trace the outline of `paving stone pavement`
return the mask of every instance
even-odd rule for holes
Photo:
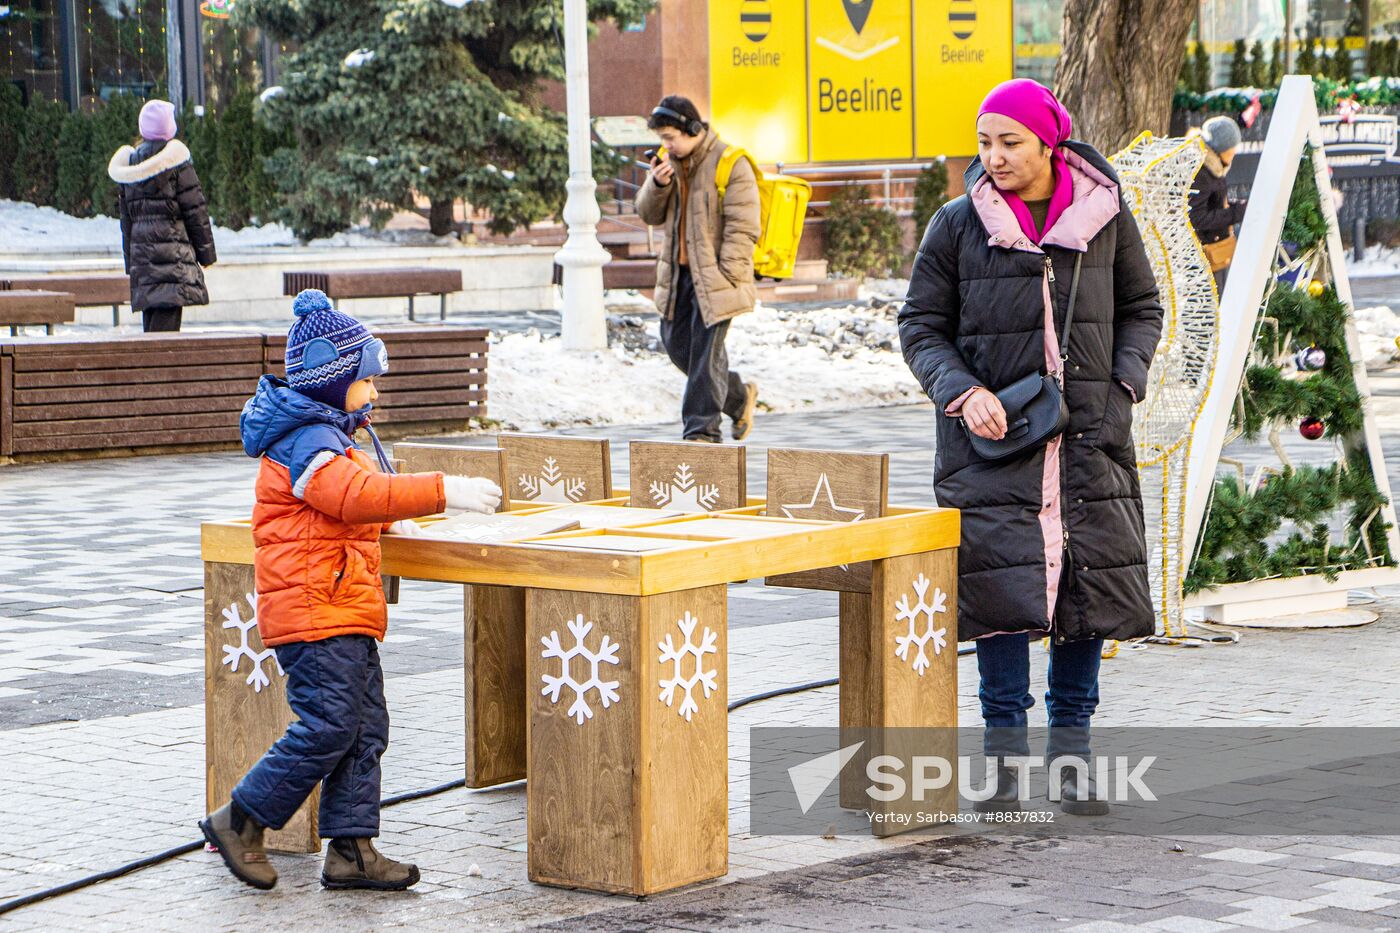
[[[211,854],[201,852],[0,917],[0,930],[238,930],[275,925],[300,930],[512,928],[540,924],[572,929],[1163,929],[1400,929],[1400,840],[1382,837],[1122,838],[775,838],[748,833],[748,729],[758,725],[835,723],[837,691],[822,689],[746,706],[730,716],[731,873],[721,881],[639,901],[534,886],[525,879],[523,786],[442,793],[385,810],[384,849],[421,864],[425,881],[407,895],[331,894],[317,886],[318,858],[275,856],[284,881],[275,892],[258,893],[235,884]],[[0,475],[0,731],[7,754],[0,815],[0,902],[190,840],[203,805],[202,600],[198,521],[207,517],[247,514],[255,465],[233,453],[9,467]],[[1129,647],[1104,665],[1100,725],[1394,725],[1400,712],[1400,588],[1355,597],[1372,601],[1382,621],[1357,630],[1249,633],[1237,645],[1203,648]],[[406,582],[383,653],[394,728],[385,766],[385,794],[430,787],[461,775],[461,594],[452,587]],[[730,699],[836,674],[836,605],[833,597],[745,585],[730,588]],[[766,445],[889,450],[894,501],[930,501],[929,412],[919,407],[764,417],[750,445],[751,488],[761,493]],[[615,439],[615,471],[626,476],[626,439],[675,437],[675,425],[573,430]],[[1376,380],[1386,446],[1400,443],[1400,376]],[[975,662],[964,657],[959,664],[960,721],[978,724]],[[1037,663],[1033,693],[1044,693],[1043,664]]]

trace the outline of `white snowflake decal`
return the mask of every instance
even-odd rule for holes
[[[650,485],[651,496],[658,508],[669,508],[685,512],[704,512],[712,510],[720,495],[719,487],[714,484],[698,484],[689,465],[681,462],[677,467],[672,480],[663,484],[654,480]]]
[[[242,658],[248,657],[252,668],[245,682],[259,693],[263,687],[270,685],[270,677],[263,667],[263,662],[270,659],[281,677],[285,675],[273,648],[266,648],[260,652],[253,651],[250,645],[250,632],[257,627],[257,596],[253,593],[246,593],[245,597],[252,611],[252,617],[246,621],[242,619],[236,602],[221,611],[224,618],[223,628],[238,628],[241,642],[237,645],[223,645],[224,657],[223,661],[234,673],[238,672]]]
[[[917,654],[912,660],[912,667],[922,677],[932,661],[924,649],[931,641],[935,657],[946,647],[947,627],[934,629],[935,615],[947,612],[947,594],[935,587],[932,604],[925,601],[931,582],[921,573],[912,585],[919,602],[911,607],[909,595],[903,594],[896,603],[896,621],[907,622],[909,626],[908,635],[896,637],[896,655],[903,660],[910,661],[910,649],[917,646]],[[920,631],[921,620],[925,623]]]
[[[540,641],[545,649],[541,655],[543,659],[558,658],[561,662],[561,676],[543,675],[544,687],[540,693],[549,697],[551,702],[557,705],[562,687],[567,686],[573,691],[575,698],[567,713],[581,726],[585,719],[591,719],[594,713],[587,700],[588,694],[595,689],[604,710],[620,698],[618,692],[619,681],[601,681],[598,666],[603,663],[617,665],[619,645],[604,634],[597,653],[589,650],[584,641],[595,625],[580,614],[566,624],[574,639],[574,644],[566,650],[561,644],[559,633],[554,631]],[[571,675],[571,660],[581,656],[589,666],[588,678],[580,682]]]
[[[586,489],[586,482],[578,478],[564,478],[555,458],[550,457],[545,459],[542,473],[538,476],[520,476],[518,482],[529,500],[559,503],[575,503],[583,501]]]
[[[699,645],[693,642],[691,637],[699,621],[689,611],[676,623],[685,641],[678,647],[674,647],[672,635],[668,633],[664,641],[658,643],[661,663],[673,662],[672,677],[658,681],[661,688],[659,699],[671,708],[678,688],[685,693],[677,713],[689,722],[699,708],[693,692],[697,686],[702,686],[705,699],[717,688],[717,670],[704,671],[704,655],[717,652],[717,633],[705,626]],[[686,657],[694,658],[693,671],[689,677],[683,676]]]

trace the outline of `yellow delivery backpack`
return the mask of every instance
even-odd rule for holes
[[[744,148],[730,146],[721,156],[715,175],[719,198],[723,198],[733,167],[740,158],[747,160],[755,175],[760,199],[761,231],[755,246],[754,258],[755,276],[776,279],[789,278],[793,275],[803,228],[806,208],[810,198],[810,185],[806,180],[788,175],[764,173]]]

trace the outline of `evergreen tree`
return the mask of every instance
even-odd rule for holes
[[[235,21],[296,45],[283,61],[284,87],[265,96],[259,114],[273,130],[291,133],[294,144],[277,148],[267,164],[283,196],[279,215],[303,237],[323,236],[343,229],[366,217],[383,224],[395,210],[412,207],[418,195],[431,202],[435,233],[449,232],[452,203],[460,197],[491,215],[491,230],[505,232],[554,214],[562,207],[567,169],[565,119],[541,107],[539,81],[563,76],[562,7],[556,0],[455,4],[429,0],[240,0]],[[652,0],[590,0],[590,17],[633,23],[652,7]]]
[[[1392,35],[1385,44],[1386,76],[1400,76],[1400,39]]]
[[[1350,52],[1345,46],[1345,39],[1339,39],[1330,61],[1329,76],[1334,80],[1341,82],[1349,82],[1353,79],[1352,70],[1352,60]]]
[[[31,100],[16,157],[15,170],[18,197],[41,206],[53,206],[57,179],[59,139],[68,109],[61,103],[37,97]]]
[[[92,127],[92,150],[95,156],[91,161],[90,185],[92,209],[95,214],[116,217],[118,213],[118,190],[108,173],[108,165],[114,153],[124,145],[137,144],[139,112],[145,101],[133,95],[122,94],[113,97],[95,114]]]
[[[1283,39],[1274,39],[1268,74],[1267,87],[1274,88],[1278,87],[1284,74],[1283,55]]]
[[[1230,68],[1229,81],[1230,86],[1238,88],[1246,87],[1251,84],[1251,73],[1247,55],[1247,46],[1245,40],[1237,39],[1234,43],[1233,55]]]
[[[1303,43],[1295,61],[1295,73],[1313,76],[1318,74],[1320,64],[1317,49],[1317,42],[1316,37],[1310,37]]]
[[[79,110],[67,114],[63,122],[58,142],[59,151],[55,190],[55,206],[60,210],[73,216],[86,217],[92,214],[92,187],[90,181],[94,157],[93,144],[93,118]]]
[[[1209,53],[1206,48],[1204,41],[1198,38],[1193,52],[1194,72],[1194,90],[1199,94],[1203,94],[1212,89],[1214,84],[1213,67]]]
[[[918,235],[922,236],[922,229],[948,200],[948,172],[945,158],[941,156],[921,171],[916,181],[914,193],[915,205],[915,222],[918,226]]]
[[[1263,89],[1269,87],[1269,63],[1265,58],[1265,53],[1262,41],[1256,39],[1250,50],[1250,84],[1255,87]]]
[[[26,112],[20,90],[14,83],[0,81],[0,198],[12,199],[16,197],[18,180],[15,171],[15,163],[20,140],[23,134]]]

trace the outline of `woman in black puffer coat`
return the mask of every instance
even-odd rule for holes
[[[1088,758],[1088,726],[1098,700],[1098,666],[1104,639],[1129,639],[1153,634],[1141,497],[1131,430],[1132,404],[1146,395],[1148,373],[1163,324],[1157,288],[1135,221],[1120,198],[1117,176],[1104,157],[1087,144],[1069,141],[1070,117],[1047,89],[1023,78],[994,88],[978,115],[979,156],[964,174],[968,194],[945,205],[929,224],[916,259],[906,303],[898,315],[904,358],[937,408],[935,480],[938,504],[961,509],[962,541],[959,553],[959,638],[976,641],[988,757],[1028,754],[1029,641],[1049,634],[1051,641],[1046,703],[1051,729],[1047,757]],[[1060,371],[1071,419],[1065,432],[1047,445],[1002,461],[985,460],[975,453],[966,431],[995,439],[1006,435],[1005,411],[993,393],[1036,372]],[[1070,772],[1062,788],[1067,812],[1105,812],[1107,807],[1093,786]],[[1058,344],[1077,260],[1082,264],[1067,359],[1060,364]],[[997,793],[982,809],[1019,808],[1015,772],[1000,768]]]
[[[125,269],[131,280],[132,309],[142,311],[144,331],[179,331],[183,306],[209,304],[202,268],[213,264],[217,258],[206,202],[187,147],[174,137],[176,130],[173,104],[155,99],[143,106],[139,122],[142,141],[138,147],[124,146],[110,159],[109,176],[118,183]]]

